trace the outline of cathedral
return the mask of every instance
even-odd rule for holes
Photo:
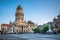
[[[10,21],[10,25],[9,32],[18,33],[26,33],[33,32],[33,29],[37,27],[37,24],[36,24],[31,21],[27,21],[27,23],[24,19],[24,15],[23,10],[21,6],[22,5],[18,5],[17,9],[16,10],[15,17],[15,21],[13,22]]]

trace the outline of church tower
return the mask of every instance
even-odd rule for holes
[[[23,21],[24,20],[24,16],[22,7],[19,5],[18,6],[16,10],[15,19],[15,21]]]

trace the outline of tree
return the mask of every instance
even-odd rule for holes
[[[45,25],[47,26],[44,26],[43,31],[45,32],[49,29],[49,25]],[[50,27],[52,31],[53,29],[53,25],[50,24]]]
[[[53,26],[52,24],[50,28],[53,30]]]
[[[40,28],[36,28],[32,31],[34,31],[34,33],[40,33]]]
[[[45,27],[44,25],[43,31],[45,32],[49,29],[47,24]]]

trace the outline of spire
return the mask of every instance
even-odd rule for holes
[[[22,9],[21,5],[18,5],[17,10],[22,10]]]

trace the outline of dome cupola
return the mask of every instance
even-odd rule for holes
[[[22,7],[19,5],[18,4],[17,10],[22,10]]]

